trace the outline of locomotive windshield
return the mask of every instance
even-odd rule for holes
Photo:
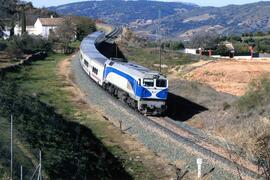
[[[148,87],[154,87],[154,80],[152,79],[144,79],[143,82],[143,86]]]
[[[156,82],[156,87],[167,87],[167,81],[163,79],[157,79]]]

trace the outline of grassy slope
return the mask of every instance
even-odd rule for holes
[[[29,147],[29,145],[25,143],[21,143],[20,134],[13,129],[13,160],[13,177],[15,178],[19,178],[19,172],[18,170],[21,165],[24,167],[24,173],[26,174],[30,174],[29,169],[33,169],[37,164],[37,159],[32,153]],[[10,177],[10,160],[9,162],[10,156],[10,120],[1,117],[0,124],[1,124],[0,129],[0,179],[9,179]],[[25,176],[25,178],[30,178],[30,176]]]
[[[254,36],[250,37],[252,36],[248,37],[244,37],[242,38],[243,40],[250,39],[251,38],[256,40],[265,39],[270,39],[270,35],[267,35],[263,36]]]
[[[82,112],[80,108],[75,105],[71,100],[72,94],[64,89],[64,88],[69,86],[57,74],[57,64],[67,57],[67,56],[57,54],[53,54],[46,59],[42,61],[38,61],[34,63],[30,66],[22,69],[20,73],[14,73],[10,75],[10,78],[14,79],[27,93],[38,96],[40,100],[49,104],[53,106],[57,109],[59,113],[70,119],[75,119],[84,125],[90,128],[97,137],[99,139],[104,143],[107,149],[112,152],[115,156],[120,157],[122,163],[125,168],[132,176],[137,177],[141,179],[149,178],[153,178],[154,174],[144,167],[141,162],[130,161],[129,158],[131,155],[117,145],[110,142],[112,141],[111,137],[118,138],[121,136],[118,131],[113,131],[108,129],[109,123],[101,120],[102,118],[100,115],[94,112],[92,113]]]
[[[160,58],[159,51],[158,49],[150,48],[144,48],[137,46],[129,46],[126,44],[121,44],[120,42],[119,46],[124,55],[128,60],[133,61],[137,63],[147,67],[151,69],[158,70],[160,70],[158,66],[160,62]],[[165,65],[169,68],[163,68],[161,72],[167,74],[170,69],[180,65],[188,64],[196,62],[199,60],[199,56],[193,56],[181,53],[174,51],[162,51],[161,60],[161,64]]]

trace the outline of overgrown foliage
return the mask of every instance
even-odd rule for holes
[[[92,32],[96,31],[96,29],[95,22],[91,19],[86,17],[78,16],[70,16],[72,22],[75,26],[76,35],[76,39],[80,41],[84,39],[83,38]]]
[[[16,84],[3,81],[0,81],[0,115],[8,118],[11,113],[14,117],[14,126],[18,131],[23,139],[31,145],[31,149],[41,149],[43,156],[43,166],[46,173],[50,179],[121,179],[130,179],[130,177],[123,169],[120,162],[108,151],[104,147],[88,128],[73,122],[56,113],[56,109],[39,101],[37,97],[25,94]]]
[[[190,42],[190,46],[193,48],[197,48],[212,49],[216,49],[220,41],[219,36],[215,31],[210,31],[208,32],[201,33],[196,33],[192,38]]]
[[[238,106],[239,110],[242,111],[257,111],[264,114],[266,113],[269,118],[270,116],[270,103],[269,105],[270,99],[270,80],[269,75],[263,75],[261,78],[253,80],[249,85],[249,89],[247,93],[239,99]]]
[[[22,28],[22,34],[26,32],[26,26],[29,25],[33,25],[38,17],[50,17],[50,15],[54,15],[56,18],[57,14],[54,12],[49,11],[45,8],[41,8],[41,9],[33,7],[32,3],[30,2],[19,0],[0,0],[0,14],[1,20],[0,25],[4,26],[2,27],[7,26],[11,28],[11,36],[15,35],[14,34],[14,28],[16,23],[14,22],[19,22],[19,24]],[[1,32],[1,27],[0,30]]]
[[[0,51],[1,51],[5,50],[7,46],[7,42],[3,40],[0,40]]]
[[[270,85],[270,81],[269,74],[266,74],[261,77],[252,81],[249,85],[248,92],[244,96],[240,97],[236,104],[236,109],[230,118],[226,120],[226,124],[224,128],[227,133],[232,133],[231,140],[237,144],[240,148],[242,149],[236,152],[242,156],[246,156],[258,165],[258,169],[260,173],[266,179],[270,179],[270,131],[269,133],[270,125]]]
[[[25,34],[21,36],[16,36],[12,37],[8,42],[7,40],[7,47],[5,50],[8,55],[12,58],[18,58],[24,54],[30,54],[41,51],[45,51],[47,52],[51,51],[51,43],[47,40],[37,36],[31,36],[27,34]]]
[[[64,21],[62,25],[58,27],[55,31],[51,31],[50,34],[49,39],[56,45],[56,49],[60,49],[62,53],[67,54],[71,53],[73,50],[71,43],[76,40],[80,41],[86,36],[92,32],[96,30],[95,23],[91,19],[83,17],[73,16],[67,16],[69,17],[64,17]]]

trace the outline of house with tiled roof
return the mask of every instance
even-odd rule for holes
[[[64,19],[62,18],[54,18],[52,15],[51,18],[38,18],[33,26],[27,26],[26,29],[27,33],[31,35],[39,35],[45,38],[48,38],[51,31],[54,31],[57,27],[61,26],[64,22]],[[17,25],[16,26],[14,30],[15,35],[21,35],[21,27]]]

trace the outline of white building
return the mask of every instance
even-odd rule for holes
[[[192,49],[186,48],[184,49],[180,52],[188,54],[192,54],[196,55],[196,53],[197,49]]]
[[[6,27],[5,28],[2,32],[0,32],[2,38],[7,39],[10,37],[10,28]]]
[[[48,38],[50,31],[52,31],[56,29],[56,28],[60,26],[64,23],[64,19],[62,18],[54,18],[52,15],[51,18],[38,18],[35,23],[34,26],[27,26],[26,28],[26,32],[30,35],[39,35],[45,38]],[[21,35],[21,26],[20,28],[17,24],[14,29],[14,34],[17,35]]]

